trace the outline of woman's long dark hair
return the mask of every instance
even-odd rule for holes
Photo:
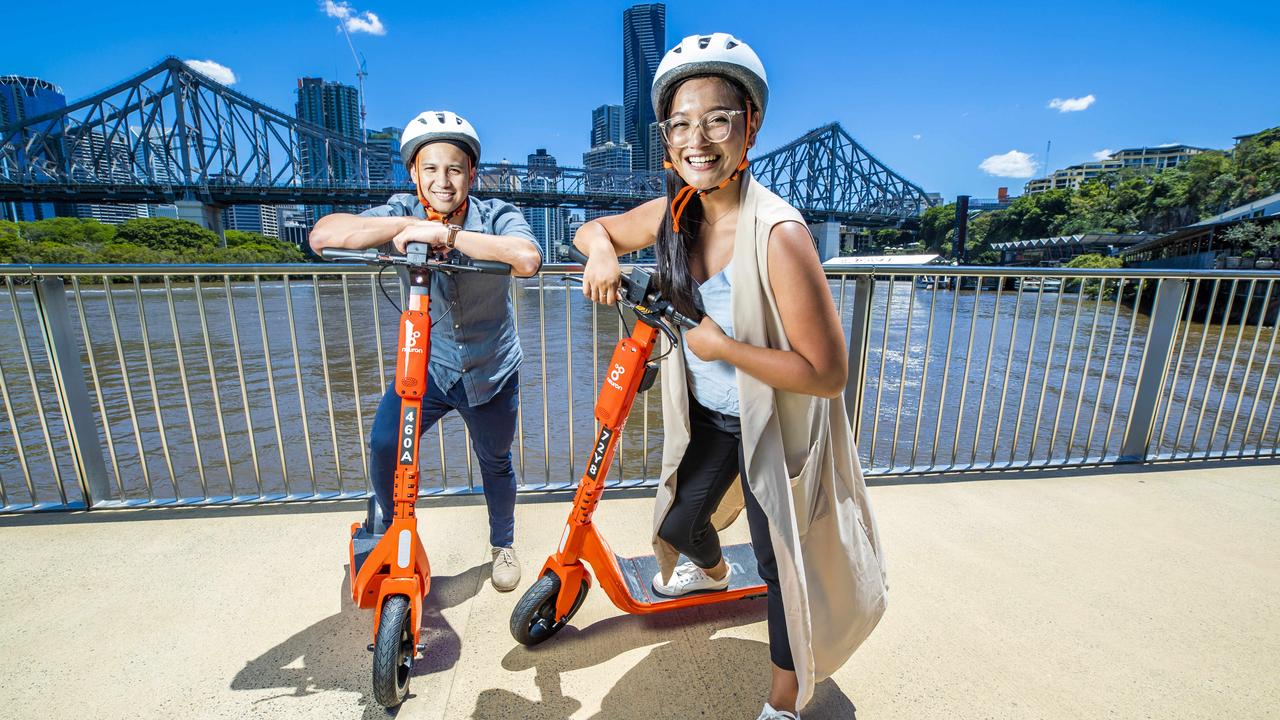
[[[696,246],[705,217],[700,194],[689,201],[681,214],[679,234],[673,230],[672,204],[678,192],[688,185],[673,167],[665,170],[665,188],[667,199],[667,210],[657,234],[655,251],[656,277],[660,293],[682,314],[692,318],[701,318],[703,314],[694,291],[694,282],[689,266],[690,250]],[[733,79],[720,75],[700,75],[690,77],[668,88],[660,99],[662,121],[669,117],[670,107],[676,91],[685,82],[700,77],[715,77],[721,79],[733,90],[744,110],[751,101],[745,87]],[[746,129],[749,143],[751,129]]]

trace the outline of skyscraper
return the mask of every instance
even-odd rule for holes
[[[305,77],[299,79],[297,85],[296,117],[302,121],[322,127],[339,135],[359,141],[365,141],[361,127],[359,93],[355,87],[332,81]],[[301,173],[304,180],[315,184],[338,183],[359,177],[361,168],[350,167],[345,159],[337,156],[327,157],[326,147],[322,144],[304,137],[301,143]],[[321,216],[334,212],[358,212],[360,208],[353,206],[326,206],[309,206],[311,222]]]
[[[665,5],[660,3],[635,5],[623,12],[624,140],[633,147],[632,166],[634,170],[648,170],[649,144],[648,128],[656,119],[650,99],[650,91],[657,67],[665,49]]]
[[[583,167],[588,170],[592,170],[616,172],[630,172],[632,161],[632,150],[630,145],[609,142],[596,146],[583,154]],[[589,176],[587,188],[591,189],[592,183]]]
[[[618,183],[618,173],[630,173],[632,165],[632,147],[626,143],[618,144],[607,142],[596,146],[583,154],[583,166],[586,171],[585,188],[587,192],[607,192]],[[590,220],[615,213],[615,211],[599,210],[586,210],[585,219]]]
[[[224,208],[222,222],[225,230],[234,230],[257,233],[269,237],[280,238],[280,215],[278,207],[266,205],[235,205]]]
[[[367,134],[369,181],[372,186],[384,185],[388,186],[403,187],[411,184],[407,169],[401,159],[399,148],[400,144],[401,129],[397,127],[386,127],[379,131],[369,130]]]
[[[651,171],[659,171],[663,170],[663,161],[666,157],[665,148],[660,129],[656,121],[649,125],[648,132],[648,146],[647,169]]]
[[[557,159],[552,155],[548,154],[545,148],[538,148],[535,153],[527,155],[527,164],[531,175],[537,172],[553,176],[557,168]]]
[[[320,78],[299,78],[297,88],[296,117],[300,120],[322,127],[339,135],[356,140],[363,140],[360,120],[358,92],[357,88],[334,81],[327,82]],[[355,176],[355,168],[350,168],[336,158],[333,166],[329,167],[325,160],[325,149],[319,146],[311,147],[312,143],[304,141],[302,148],[304,178],[313,181],[338,180]]]
[[[110,139],[99,129],[71,126],[68,134],[82,139],[76,144],[72,160],[73,174],[78,181],[109,184],[114,183],[126,184],[133,181],[133,157],[128,141],[117,136]],[[107,224],[118,224],[131,219],[151,217],[147,204],[131,203],[112,204],[77,204],[74,209],[75,215],[83,219],[94,219]]]
[[[62,109],[66,106],[65,97],[60,88],[46,81],[31,77],[11,75],[0,77],[0,127],[16,124],[24,120]],[[32,221],[56,216],[53,203],[23,203],[5,203],[0,217],[13,220]],[[18,151],[18,164],[24,164],[23,150],[19,144]]]
[[[601,146],[607,143],[620,145],[624,142],[623,131],[623,106],[607,104],[595,108],[592,113],[591,147]]]
[[[558,207],[529,207],[522,210],[538,243],[542,249],[545,259],[552,262],[556,256],[556,248],[566,240],[567,217],[568,211]],[[555,191],[555,176],[558,166],[557,159],[543,148],[538,148],[535,153],[527,155],[528,177],[524,187],[526,191],[537,191],[551,192]]]

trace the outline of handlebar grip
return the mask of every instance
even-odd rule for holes
[[[360,250],[353,250],[341,248],[323,248],[320,253],[322,258],[329,261],[342,260],[353,260],[367,262],[375,259],[377,255],[376,251]]]
[[[498,261],[472,259],[470,264],[480,272],[489,274],[502,275],[509,275],[512,270],[511,265]]]
[[[585,266],[588,261],[588,257],[571,244],[561,245],[561,251],[566,253],[572,261]]]
[[[700,322],[692,319],[678,312],[673,308],[668,308],[667,311],[668,316],[678,324],[687,329],[693,329],[699,326]]]

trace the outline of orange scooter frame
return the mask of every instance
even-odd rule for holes
[[[760,596],[767,590],[755,571],[755,557],[749,544],[724,547],[725,560],[732,566],[731,586],[726,590],[691,594],[679,597],[664,597],[654,592],[649,582],[658,565],[653,557],[623,558],[613,553],[592,518],[601,499],[617,443],[637,395],[652,386],[659,366],[650,360],[659,332],[669,335],[672,347],[678,347],[678,340],[664,321],[666,317],[691,327],[697,324],[679,315],[652,290],[652,279],[645,270],[633,269],[622,303],[635,311],[637,320],[630,336],[617,343],[595,406],[595,417],[601,427],[574,498],[573,505],[557,550],[544,564],[535,583],[517,605],[511,620],[511,630],[516,640],[531,646],[551,636],[567,623],[583,600],[593,578],[585,565],[590,564],[606,594],[618,609],[631,614],[645,614]],[[578,252],[570,251],[576,262],[586,262]]]
[[[418,532],[415,510],[419,487],[418,456],[422,399],[428,386],[428,365],[431,351],[430,282],[431,272],[482,272],[509,275],[511,267],[504,263],[476,260],[457,261],[432,259],[430,245],[409,242],[404,256],[368,251],[325,249],[322,254],[328,259],[404,265],[409,269],[408,302],[400,317],[394,389],[400,399],[399,442],[393,489],[393,518],[380,536],[383,521],[374,498],[370,499],[369,525],[352,523],[348,553],[352,599],[359,608],[374,610],[373,651],[373,695],[386,708],[398,706],[407,696],[413,661],[424,648],[421,639],[423,603],[430,589],[430,565]]]
[[[430,295],[410,293],[408,306],[401,314],[395,386],[401,400],[399,453],[394,478],[392,523],[385,534],[367,553],[357,558],[357,534],[362,528],[362,523],[353,523],[351,529],[353,538],[349,548],[352,598],[359,608],[375,610],[374,632],[376,636],[385,600],[390,596],[402,595],[409,599],[411,610],[409,619],[415,648],[419,646],[422,600],[430,589],[430,569],[428,559],[417,531],[415,509],[419,485],[418,453],[419,439],[418,427],[422,400],[427,384],[427,365],[430,353]]]

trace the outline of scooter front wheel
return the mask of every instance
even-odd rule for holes
[[[584,580],[581,584],[579,591],[568,614],[562,619],[556,619],[556,604],[560,589],[560,579],[555,573],[548,573],[532,585],[517,604],[513,611],[510,623],[510,629],[514,639],[523,645],[533,646],[551,637],[567,624],[582,604],[588,591],[588,583]]]
[[[413,659],[416,653],[408,598],[402,595],[388,596],[384,601],[375,638],[373,666],[373,690],[376,701],[384,707],[392,708],[401,704],[407,695]]]

